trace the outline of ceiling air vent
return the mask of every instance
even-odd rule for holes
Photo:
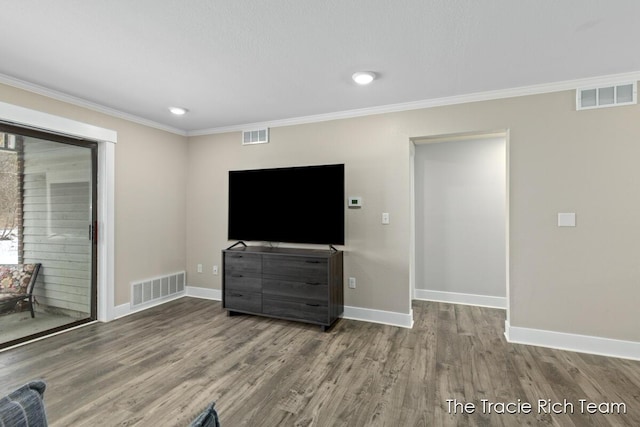
[[[268,143],[269,141],[269,131],[268,127],[263,129],[251,130],[243,131],[242,136],[242,144],[245,145]]]
[[[577,89],[576,94],[576,109],[579,110],[617,106],[635,104],[637,103],[637,89],[636,82],[622,83],[599,87],[581,88]]]

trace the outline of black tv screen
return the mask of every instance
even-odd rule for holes
[[[344,199],[344,164],[252,170],[229,171],[228,239],[232,240],[344,245]]]

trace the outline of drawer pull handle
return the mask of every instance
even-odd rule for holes
[[[316,285],[321,285],[321,283],[317,282],[306,282],[307,285],[318,286]]]
[[[306,303],[307,306],[315,307],[319,307],[321,305],[319,304]]]
[[[244,294],[235,293],[231,293],[230,296],[235,297],[242,297],[243,295]]]
[[[232,274],[231,277],[236,278],[241,278],[244,276],[240,274]]]
[[[314,264],[319,264],[320,262],[321,261],[313,260],[307,260],[304,262]]]
[[[241,255],[234,255],[233,258],[243,258],[243,256]]]

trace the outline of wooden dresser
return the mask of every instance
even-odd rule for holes
[[[237,312],[305,322],[320,325],[324,331],[332,325],[343,312],[343,251],[337,251],[265,247],[261,246],[248,246],[223,250],[223,307],[232,315]]]

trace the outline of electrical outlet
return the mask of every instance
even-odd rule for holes
[[[387,225],[390,223],[389,213],[382,213],[382,224]]]
[[[212,270],[214,275],[218,275],[218,266],[216,265],[214,265]]]
[[[198,273],[202,273],[203,272],[203,268],[202,264],[197,264],[197,271]]]
[[[355,289],[356,287],[356,278],[354,277],[349,277],[348,281],[348,285],[350,289]]]

